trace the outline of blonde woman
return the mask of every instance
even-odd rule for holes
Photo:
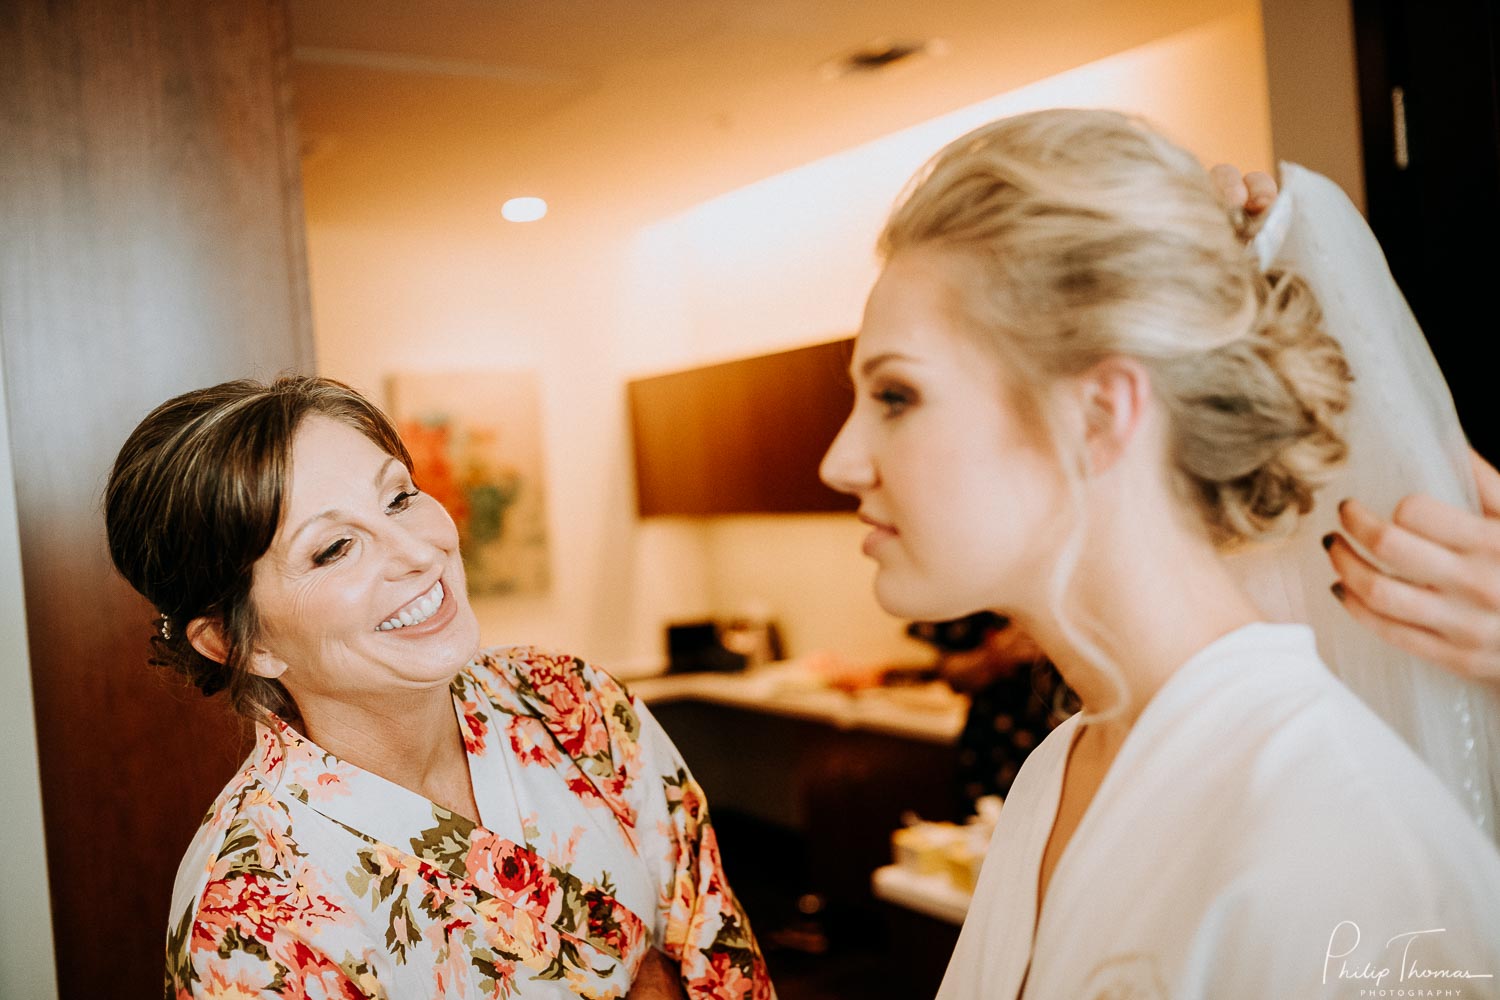
[[[885,267],[870,296],[852,364],[857,404],[822,466],[826,482],[859,498],[880,603],[899,616],[940,621],[985,607],[1008,615],[1036,640],[1082,699],[1083,712],[1058,728],[1025,762],[1006,803],[941,998],[1356,997],[1364,990],[1461,985],[1464,997],[1489,996],[1500,967],[1500,857],[1433,772],[1322,664],[1308,627],[1269,623],[1223,555],[1291,528],[1347,451],[1341,423],[1351,403],[1348,364],[1306,283],[1252,259],[1204,170],[1187,154],[1129,119],[1108,112],[1050,111],[997,122],[960,139],[937,156],[892,215],[880,242]]]

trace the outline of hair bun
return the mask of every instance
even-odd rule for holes
[[[1315,491],[1346,456],[1347,447],[1340,430],[1340,419],[1348,405],[1351,374],[1339,345],[1323,328],[1321,310],[1306,281],[1288,271],[1269,271],[1258,282],[1259,307],[1249,335],[1214,351],[1221,375],[1212,390],[1182,402],[1194,412],[1181,414],[1180,466],[1200,492],[1214,538],[1223,545],[1277,534],[1296,516],[1312,510]]]

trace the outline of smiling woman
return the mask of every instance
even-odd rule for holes
[[[121,450],[105,495],[109,544],[117,569],[160,610],[152,662],[177,670],[208,695],[224,689],[238,713],[256,723],[256,749],[208,813],[178,872],[167,945],[167,994],[173,997],[411,997],[708,996],[755,1000],[773,996],[758,947],[722,872],[703,794],[648,711],[612,678],[576,659],[521,647],[481,652],[453,521],[413,480],[408,452],[384,414],[349,388],[327,379],[288,376],[271,385],[234,381],[170,399],[141,422]]]

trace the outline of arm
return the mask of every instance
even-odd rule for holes
[[[678,966],[661,951],[652,947],[637,972],[625,1000],[684,1000],[685,996],[678,973]]]
[[[307,942],[277,911],[291,909],[284,888],[252,874],[210,880],[197,901],[167,936],[166,996],[171,1000],[230,996],[266,1000],[284,1000],[291,996],[320,996],[341,1000],[366,1000],[368,989],[378,990],[373,969],[364,961],[347,958],[344,966]],[[351,974],[362,981],[357,985]]]
[[[1323,539],[1339,581],[1333,590],[1351,616],[1391,644],[1464,677],[1500,685],[1500,474],[1475,452],[1470,455],[1483,511],[1479,516],[1424,495],[1406,496],[1387,521],[1354,499],[1339,505],[1340,523],[1348,537],[1335,533]],[[1349,541],[1357,542],[1375,560],[1366,559]]]

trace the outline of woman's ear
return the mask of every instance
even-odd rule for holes
[[[1116,356],[1097,363],[1080,377],[1077,384],[1084,423],[1085,440],[1090,469],[1096,475],[1113,467],[1139,433],[1150,398],[1150,377],[1145,368],[1134,359]]]
[[[228,643],[222,623],[218,619],[209,617],[198,617],[189,623],[186,633],[190,643],[200,654],[217,663],[226,663],[228,656]],[[262,677],[273,678],[279,677],[286,669],[286,663],[258,646],[250,655],[247,665],[250,672]]]
[[[228,656],[228,645],[221,622],[217,618],[199,617],[189,622],[186,633],[190,643],[197,652],[208,659],[221,664],[226,663]]]

